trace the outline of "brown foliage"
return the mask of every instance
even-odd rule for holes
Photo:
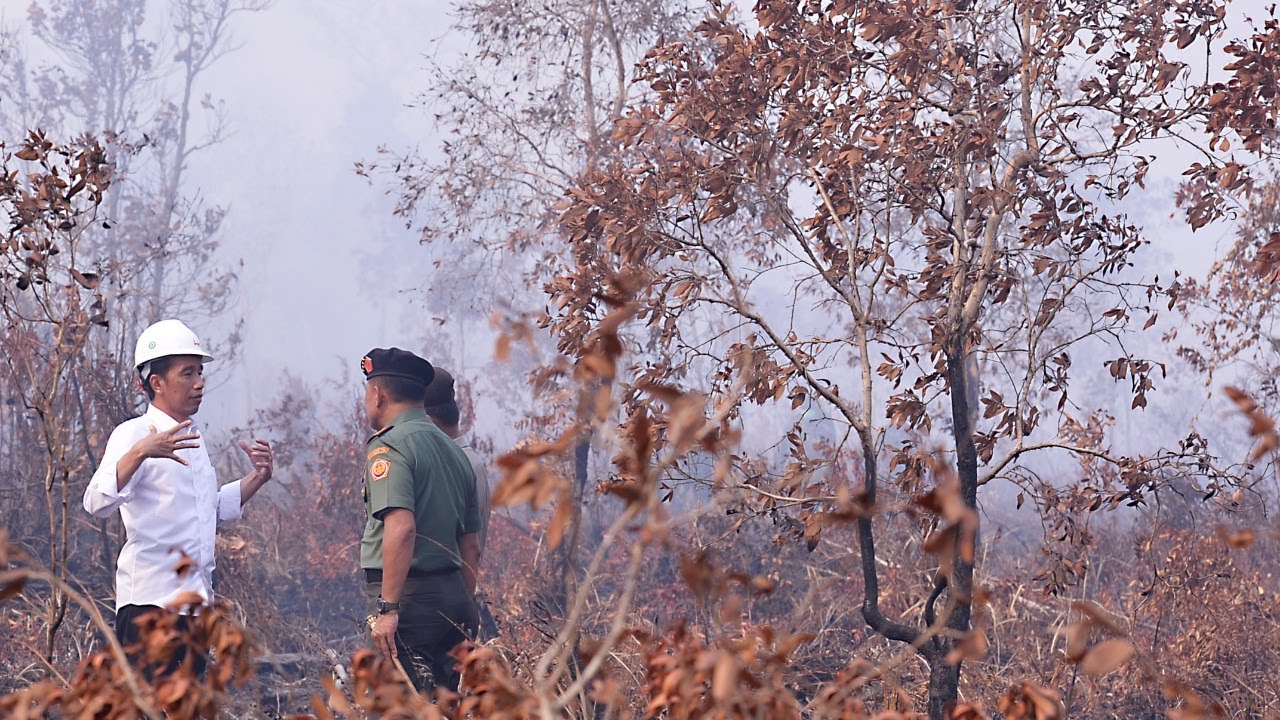
[[[949,522],[920,547],[939,555],[923,627],[882,610],[875,525],[867,512],[854,520],[863,577],[862,614],[873,631],[917,649],[931,665],[930,717],[941,717],[957,699],[959,670],[981,590],[974,582],[979,487],[1004,479],[1032,498],[1049,535],[1076,551],[1091,540],[1079,513],[1144,503],[1169,479],[1208,474],[1209,495],[1236,479],[1216,467],[1199,435],[1159,453],[1131,458],[1111,448],[1101,421],[1070,410],[1071,353],[1088,342],[1112,342],[1122,354],[1105,363],[1110,379],[1127,386],[1130,409],[1143,410],[1168,366],[1124,351],[1120,338],[1137,316],[1153,327],[1158,303],[1175,306],[1178,287],[1128,270],[1144,258],[1144,232],[1116,209],[1116,202],[1142,190],[1157,140],[1203,131],[1215,137],[1205,160],[1190,168],[1185,201],[1193,228],[1223,216],[1222,194],[1251,190],[1252,173],[1231,156],[1221,134],[1234,127],[1250,153],[1269,152],[1249,130],[1275,113],[1251,92],[1266,97],[1276,56],[1267,31],[1229,49],[1235,79],[1220,87],[1200,81],[1178,57],[1180,49],[1211,42],[1225,27],[1222,4],[1142,6],[1040,2],[757,3],[754,26],[736,19],[731,3],[716,3],[694,33],[658,44],[636,71],[651,95],[631,104],[615,127],[610,161],[584,173],[559,208],[574,264],[547,286],[558,308],[547,319],[565,353],[582,358],[602,312],[596,297],[619,274],[644,279],[633,303],[660,360],[644,373],[649,384],[710,375],[709,397],[723,391],[732,358],[750,354],[754,373],[735,413],[788,398],[792,412],[813,401],[847,439],[814,463],[858,466],[859,502],[879,510],[878,493],[920,485],[920,445],[937,444],[932,483],[956,503],[932,503]],[[741,500],[744,512],[785,503],[807,527],[824,509],[788,488],[793,472],[761,489],[751,462],[734,459],[732,471],[760,496]],[[1081,472],[1073,484],[1039,480],[1023,456],[1050,448],[1076,456]],[[1085,561],[1050,547],[1040,578],[1056,592],[1086,573]],[[1108,671],[1122,654],[1111,644],[1088,657],[1088,670]],[[946,595],[945,632],[933,630],[934,604]],[[718,340],[742,327],[746,347]],[[780,312],[774,296],[788,284],[790,297]],[[806,317],[797,309],[806,301],[817,309]]]
[[[665,37],[636,71],[648,94],[588,107],[620,122],[587,125],[588,160],[559,179],[573,186],[559,210],[570,265],[548,286],[556,310],[545,319],[569,360],[549,370],[577,396],[497,462],[504,475],[494,501],[511,512],[495,524],[485,578],[503,635],[457,651],[465,670],[462,690],[422,698],[403,685],[395,665],[365,649],[353,653],[344,682],[310,675],[308,709],[318,717],[882,717],[1025,718],[1250,715],[1277,709],[1277,576],[1266,519],[1247,515],[1198,434],[1152,456],[1125,457],[1110,446],[1108,413],[1081,409],[1078,342],[1111,340],[1191,295],[1183,284],[1134,276],[1147,240],[1111,203],[1144,190],[1153,140],[1174,133],[1211,133],[1204,161],[1190,168],[1183,198],[1193,227],[1225,214],[1228,193],[1261,190],[1228,145],[1266,152],[1274,116],[1275,23],[1229,48],[1232,75],[1222,85],[1202,86],[1176,52],[1217,37],[1223,26],[1222,3],[761,2],[752,27],[719,2],[694,34]],[[40,681],[0,700],[12,712],[113,712],[191,717],[228,709],[258,649],[349,649],[361,604],[354,575],[361,445],[345,411],[331,428],[287,422],[309,414],[305,397],[286,396],[261,422],[281,430],[299,484],[220,547],[230,606],[207,608],[199,627],[221,658],[205,683],[180,676],[141,688],[113,652],[92,653],[66,682]],[[587,563],[550,563],[548,550],[574,542],[581,492],[576,453],[586,436],[613,461],[596,481],[602,532],[583,543]],[[1045,542],[1023,553],[990,538],[995,497],[979,505],[979,488],[1008,481],[1044,524]],[[1115,343],[1099,377],[1119,384],[1131,409],[1144,409],[1168,367]],[[0,580],[3,620],[29,640],[42,626],[17,605],[63,584],[31,565]],[[1243,284],[1229,330],[1262,342],[1248,306],[1271,298],[1265,271]],[[1077,463],[1064,477],[1042,477],[1023,457],[1038,449],[1069,453]],[[1158,502],[1131,531],[1106,525],[1100,512]],[[1245,393],[1235,396],[1265,447],[1275,427]],[[159,624],[148,632],[144,652],[157,661],[173,648],[173,629]],[[1267,264],[1275,253],[1259,226],[1238,255]],[[91,275],[78,271],[49,284],[80,294],[94,290]],[[563,608],[545,602],[561,568],[571,577]],[[521,224],[496,245],[527,250],[534,233]],[[484,164],[473,137],[451,164]],[[451,187],[460,216],[469,211],[469,185]],[[785,418],[777,437],[762,438],[770,410]],[[598,45],[591,20],[578,27],[582,49]],[[16,347],[40,347],[40,333],[14,333]],[[258,635],[257,649],[235,620],[243,615]],[[616,4],[591,2],[574,8],[607,14]],[[524,220],[545,221],[550,210],[537,204]]]

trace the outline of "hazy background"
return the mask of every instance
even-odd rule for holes
[[[237,365],[216,367],[217,385],[201,414],[214,428],[241,425],[276,398],[287,373],[309,383],[332,381],[333,401],[344,403],[358,391],[356,362],[369,347],[394,345],[415,350],[473,380],[492,359],[488,319],[460,313],[449,319],[479,336],[465,349],[425,343],[434,322],[422,307],[423,289],[438,277],[436,250],[418,243],[418,233],[393,213],[387,178],[371,181],[355,173],[355,163],[377,159],[378,147],[431,153],[440,141],[430,111],[414,105],[416,97],[432,88],[427,56],[446,61],[466,47],[467,38],[450,33],[450,3],[439,0],[275,0],[265,11],[236,15],[229,30],[236,49],[208,69],[196,91],[224,103],[229,133],[224,141],[195,156],[184,183],[210,203],[229,208],[216,261],[237,271],[240,279],[230,313],[196,328],[214,346],[242,321],[242,353]],[[1160,266],[1145,270],[1168,273],[1174,266],[1198,276],[1208,268],[1232,230],[1220,222],[1194,235],[1174,214],[1173,193],[1187,158],[1172,152],[1158,159],[1147,182],[1161,190],[1126,208],[1160,246],[1150,255]],[[1189,422],[1224,416],[1223,408],[1212,401],[1183,402],[1174,383],[1157,389],[1146,413],[1117,412],[1119,437],[1164,442],[1181,435]],[[9,29],[25,23],[29,1],[0,0],[0,21]],[[1238,16],[1266,14],[1263,0],[1247,0],[1234,5]],[[508,436],[499,418],[480,418],[481,433]],[[1094,390],[1100,402],[1109,394],[1128,404],[1123,388],[1101,384]],[[1137,346],[1135,353],[1172,359],[1172,348]],[[1164,312],[1157,330],[1177,321],[1172,313]],[[1145,334],[1138,343],[1158,344],[1156,332]],[[152,4],[159,19],[163,3]],[[21,129],[5,128],[10,138]],[[1162,432],[1151,432],[1154,419]]]
[[[231,317],[194,328],[213,346],[242,320],[243,347],[237,368],[216,367],[219,390],[210,394],[201,415],[213,425],[244,422],[255,408],[273,399],[285,371],[303,379],[356,379],[358,359],[371,347],[397,345],[421,351],[412,288],[402,286],[407,263],[430,267],[428,254],[402,220],[393,216],[385,188],[355,174],[354,163],[374,158],[379,146],[431,148],[434,130],[430,115],[407,104],[429,84],[423,56],[451,50],[447,41],[448,3],[399,0],[275,0],[265,11],[235,15],[230,30],[234,50],[207,70],[196,90],[225,104],[228,137],[192,159],[184,185],[197,189],[206,203],[228,207],[216,263],[233,268],[240,277]],[[29,1],[0,0],[0,25],[19,29],[26,21]],[[164,3],[152,3],[152,17],[160,22]],[[193,116],[193,134],[204,131],[202,116]],[[39,42],[27,43],[35,59],[41,59]],[[5,128],[8,138],[21,137],[21,128]]]
[[[207,91],[226,102],[232,133],[224,143],[192,165],[190,178],[211,200],[230,207],[222,254],[229,261],[241,262],[238,313],[243,320],[243,367],[214,399],[209,414],[238,419],[274,395],[285,370],[305,379],[331,378],[356,380],[358,358],[371,347],[396,345],[420,351],[411,288],[389,285],[406,263],[430,266],[415,233],[393,216],[384,189],[355,174],[354,163],[374,156],[379,145],[430,146],[434,130],[429,115],[406,104],[427,82],[422,55],[448,47],[441,41],[448,23],[446,2],[277,0],[264,12],[239,16],[233,33],[241,47],[210,69]]]

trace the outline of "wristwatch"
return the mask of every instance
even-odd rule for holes
[[[388,602],[379,597],[376,604],[376,610],[378,615],[382,615],[392,613],[397,613],[400,608],[400,602]]]

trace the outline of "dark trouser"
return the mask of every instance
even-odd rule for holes
[[[192,668],[196,676],[202,676],[206,668],[206,657],[204,652],[189,652],[191,624],[191,618],[157,606],[147,605],[125,605],[117,611],[115,623],[116,635],[121,644],[135,661],[141,665],[141,672],[150,681],[172,673],[190,656],[192,660]],[[138,620],[150,613],[158,613],[174,616],[179,636],[179,643],[165,665],[147,664],[143,662],[144,654],[138,646],[142,638]]]
[[[491,603],[486,595],[482,592],[477,594],[475,599],[478,607],[479,623],[479,628],[478,637],[479,641],[487,641],[498,637],[500,633],[496,618],[493,613],[491,607]]]
[[[459,687],[460,674],[449,652],[459,644],[475,636],[478,620],[475,603],[467,591],[460,570],[421,577],[406,578],[401,598],[396,640],[398,656],[415,688],[424,693],[438,685],[454,691]],[[381,583],[366,583],[366,593],[369,599],[369,615],[376,615],[376,601],[381,591]]]

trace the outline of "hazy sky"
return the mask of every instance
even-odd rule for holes
[[[354,174],[354,162],[373,159],[380,144],[396,148],[431,145],[432,127],[428,113],[406,106],[428,83],[423,55],[434,52],[447,24],[447,3],[403,0],[277,0],[267,11],[238,17],[233,33],[240,47],[210,70],[205,89],[226,103],[232,135],[191,167],[190,181],[212,201],[229,206],[223,258],[242,259],[238,311],[245,324],[244,366],[226,387],[224,401],[234,399],[233,416],[272,398],[283,369],[308,377],[355,377],[356,361],[368,348],[389,344],[414,345],[401,330],[411,296],[388,284],[405,262],[426,264],[426,251],[417,244],[416,234],[391,214],[384,188]]]
[[[403,288],[406,263],[429,268],[429,253],[392,213],[382,185],[371,185],[352,171],[353,162],[374,158],[377,146],[432,148],[436,141],[429,113],[406,105],[432,84],[424,54],[454,54],[463,40],[447,34],[449,3],[438,1],[278,0],[265,12],[239,17],[233,33],[242,46],[212,69],[205,89],[227,104],[233,136],[193,166],[190,179],[210,200],[230,205],[224,256],[246,260],[241,275],[239,311],[245,322],[245,369],[228,387],[239,411],[272,396],[280,371],[289,368],[306,377],[355,377],[354,359],[368,347],[384,344],[414,345],[420,336],[405,332],[417,296]],[[1223,225],[1192,235],[1174,213],[1171,197],[1186,159],[1172,152],[1159,158],[1149,183],[1158,191],[1144,195],[1128,209],[1149,228],[1157,246],[1148,258],[1163,266],[1203,272],[1230,231]],[[1236,14],[1265,15],[1263,0],[1234,3]]]
[[[418,348],[429,318],[419,316],[419,294],[406,288],[406,269],[416,265],[427,273],[432,255],[392,212],[385,186],[355,175],[354,162],[375,159],[377,147],[432,149],[437,143],[429,111],[407,106],[433,83],[425,55],[447,58],[458,52],[465,40],[448,34],[450,4],[442,0],[276,0],[266,11],[236,16],[231,33],[238,47],[209,70],[198,90],[224,102],[231,136],[193,161],[186,181],[209,202],[229,207],[220,261],[231,266],[243,262],[234,314],[244,322],[243,362],[211,397],[204,414],[209,421],[243,422],[251,411],[274,400],[284,370],[311,379],[348,379],[355,392],[356,362],[365,350],[382,344]],[[1181,221],[1169,218],[1173,205],[1154,192],[1131,209],[1159,241],[1160,265],[1203,271],[1230,230],[1221,226],[1192,236]],[[1178,157],[1163,157],[1148,184],[1164,186],[1170,198],[1183,162]],[[0,10],[7,24],[24,17],[29,0],[0,0]],[[1263,0],[1234,3],[1238,15],[1265,15]],[[215,344],[228,327],[199,327]],[[477,347],[474,353],[487,356],[489,348]]]
[[[206,204],[229,207],[217,262],[237,269],[240,280],[234,309],[224,325],[193,323],[214,347],[239,318],[244,322],[242,363],[230,373],[219,367],[220,384],[201,413],[209,422],[243,422],[253,410],[274,400],[282,373],[287,370],[301,377],[355,380],[358,359],[370,347],[389,345],[415,346],[416,334],[405,331],[415,296],[388,281],[403,282],[406,263],[429,264],[428,254],[402,220],[393,217],[385,183],[375,185],[354,173],[355,162],[374,159],[378,147],[432,149],[434,130],[429,113],[407,105],[430,86],[426,56],[454,52],[446,43],[449,3],[440,0],[274,0],[265,11],[235,15],[229,28],[234,50],[215,63],[200,79],[195,92],[225,103],[228,137],[194,157],[185,180],[187,192],[198,191]],[[0,19],[8,28],[24,23],[31,0],[0,0]],[[150,2],[150,21],[159,21],[166,3]],[[192,132],[203,132],[197,106]]]

